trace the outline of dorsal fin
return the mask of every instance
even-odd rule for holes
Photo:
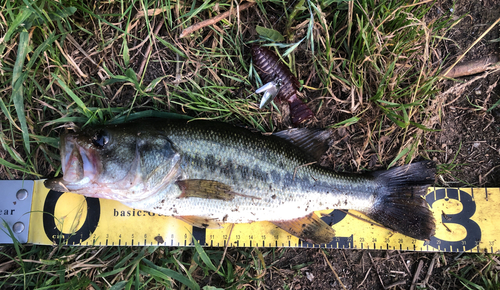
[[[284,230],[300,238],[301,239],[314,244],[323,244],[330,243],[333,239],[335,235],[335,231],[331,227],[318,217],[314,212],[304,217],[296,219],[283,221],[270,221],[274,224]]]
[[[274,133],[273,135],[281,138],[291,143],[300,148],[311,156],[318,162],[323,154],[327,151],[329,147],[327,141],[330,136],[330,132],[327,130],[318,129],[298,128],[294,128]]]

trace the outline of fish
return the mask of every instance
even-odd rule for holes
[[[335,236],[335,230],[313,212],[321,210],[347,209],[359,211],[381,225],[419,240],[428,240],[435,233],[435,223],[432,212],[423,197],[435,178],[435,165],[430,161],[418,162],[385,170],[356,174],[341,173],[320,165],[318,161],[328,148],[331,133],[327,130],[302,128],[295,128],[270,134],[265,134],[225,123],[202,120],[168,119],[149,119],[114,125],[89,126],[75,132],[63,132],[60,137],[60,152],[63,176],[45,180],[45,186],[50,189],[63,192],[71,192],[90,197],[116,200],[130,207],[176,218],[201,228],[219,228],[225,223],[249,223],[267,221],[305,241],[316,244],[330,243]]]

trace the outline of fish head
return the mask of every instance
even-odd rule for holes
[[[175,180],[180,173],[179,166],[180,158],[169,139],[160,132],[152,130],[148,126],[140,127],[125,124],[87,128],[77,132],[66,132],[60,135],[60,152],[63,176],[45,181],[45,187],[62,192],[71,192],[91,197],[111,199],[126,202],[139,201],[154,194]]]

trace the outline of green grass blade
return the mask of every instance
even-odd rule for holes
[[[108,289],[113,290],[120,290],[125,288],[125,287],[128,282],[129,281],[126,280],[118,282]]]
[[[181,57],[183,58],[187,58],[187,56],[179,49],[175,46],[170,43],[171,42],[166,41],[157,35],[154,35],[156,39],[156,40],[160,41],[160,42],[171,50],[173,51]]]
[[[21,127],[25,150],[30,154],[29,137],[29,133],[25,114],[24,113],[24,94],[23,96],[24,88],[23,89],[24,84],[22,74],[25,59],[28,51],[29,43],[29,34],[27,30],[20,32],[18,47],[17,56],[13,71],[12,84],[12,97],[15,108]]]
[[[142,261],[149,266],[141,266],[141,271],[142,271],[150,275],[158,278],[164,280],[168,281],[171,279],[177,280],[191,289],[196,290],[200,289],[199,285],[194,281],[189,280],[189,279],[180,273],[167,268],[160,267],[156,265],[147,259],[143,259]]]
[[[271,29],[260,26],[257,25],[256,28],[257,33],[261,36],[266,37],[276,42],[280,42],[285,40],[284,36],[279,32],[273,29]]]
[[[406,154],[409,152],[410,148],[404,148],[396,157],[389,165],[388,168],[390,168],[400,159]]]
[[[195,247],[196,250],[200,257],[207,266],[213,271],[218,273],[219,275],[224,276],[221,272],[217,270],[217,267],[215,267],[211,260],[208,256],[207,254],[198,242],[193,235],[193,240]]]
[[[361,119],[356,116],[352,117],[343,121],[337,123],[333,125],[327,126],[327,128],[337,128],[343,126],[349,126],[357,123],[357,122]]]
[[[80,98],[68,87],[64,81],[59,78],[56,74],[52,73],[52,77],[56,80],[63,89],[83,111],[84,115],[90,118],[92,117],[92,113],[86,106]]]
[[[24,22],[31,16],[32,12],[31,10],[27,9],[21,9],[20,13],[18,14],[17,15],[13,22],[9,25],[9,28],[5,35],[0,43],[0,55],[3,55],[3,51],[5,47],[4,43],[8,42],[14,34],[19,28],[21,26],[23,26]]]

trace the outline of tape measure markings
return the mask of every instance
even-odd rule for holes
[[[304,242],[268,222],[234,225],[232,234],[229,240],[230,226],[217,230],[195,228],[177,219],[130,208],[116,201],[91,199],[69,193],[60,193],[48,191],[43,185],[43,181],[35,181],[28,241],[37,244],[64,243],[70,245],[145,246],[143,245],[192,246],[193,237],[202,245],[222,247],[229,242],[229,246],[290,247],[319,247]],[[497,240],[500,236],[497,232],[495,222],[500,219],[500,189],[465,188],[431,188],[425,198],[431,207],[437,223],[436,235],[426,242],[413,239],[356,219],[338,210],[317,212],[325,222],[334,226],[337,235],[332,242],[320,247],[343,249],[348,248],[394,250],[473,252],[495,252],[499,250]],[[366,217],[358,212],[356,216]]]

